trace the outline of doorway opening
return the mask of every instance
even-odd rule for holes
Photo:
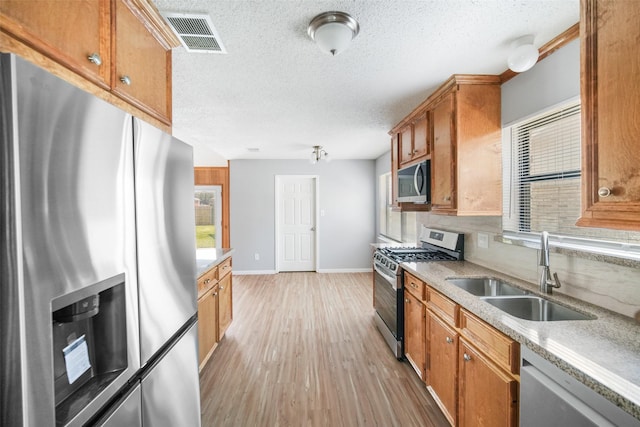
[[[198,251],[222,248],[222,186],[201,186],[195,185],[194,203],[195,217],[196,249]]]

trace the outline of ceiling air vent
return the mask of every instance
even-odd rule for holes
[[[185,48],[188,52],[200,52],[219,53],[226,54],[227,52],[209,16],[205,14],[195,14],[164,12],[160,12],[178,37]]]

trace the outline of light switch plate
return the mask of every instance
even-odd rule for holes
[[[477,246],[480,248],[485,248],[485,249],[489,247],[489,238],[488,234],[479,232],[477,235]]]

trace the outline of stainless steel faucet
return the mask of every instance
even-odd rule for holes
[[[560,288],[561,284],[558,278],[557,273],[553,273],[553,279],[552,281],[549,265],[549,251],[548,232],[544,230],[541,234],[541,247],[539,265],[543,267],[539,283],[540,291],[547,294],[551,294],[553,288]]]

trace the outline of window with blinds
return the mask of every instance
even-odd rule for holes
[[[511,139],[503,151],[506,155],[503,164],[509,169],[506,178],[503,220],[504,231],[527,232],[537,233],[543,230],[558,234],[577,235],[580,229],[574,225],[580,214],[580,179],[581,157],[580,135],[581,129],[580,104],[562,108],[511,127]]]
[[[581,214],[581,124],[580,105],[577,101],[504,129],[503,138],[503,230],[505,234],[514,237],[513,232],[526,237],[528,232],[535,236],[543,230],[556,236],[569,238],[574,246],[605,249],[603,253],[611,253],[605,248],[624,243],[626,252],[640,245],[640,232],[584,227],[574,225]]]

